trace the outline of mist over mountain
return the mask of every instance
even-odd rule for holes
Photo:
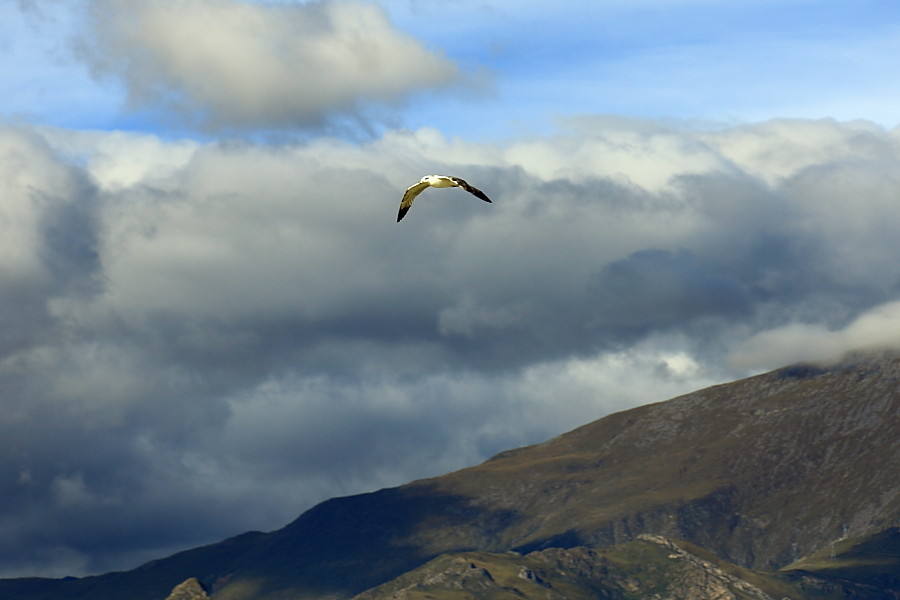
[[[348,598],[389,581],[447,553],[478,552],[503,555],[507,558],[481,557],[487,571],[532,569],[548,561],[590,560],[616,574],[607,583],[648,591],[639,580],[643,567],[624,566],[632,552],[693,557],[672,572],[667,561],[656,579],[669,582],[686,575],[697,561],[711,565],[700,570],[718,578],[733,597],[753,597],[737,583],[757,580],[754,590],[779,590],[788,598],[836,597],[888,598],[900,591],[890,573],[897,565],[900,486],[900,355],[857,355],[828,366],[797,365],[614,414],[542,443],[504,452],[477,466],[398,487],[323,502],[281,529],[270,533],[251,533],[154,561],[132,571],[68,580],[22,579],[0,581],[0,596],[6,600],[101,600],[125,596],[139,600],[163,600],[178,584],[195,577],[202,591],[220,599]],[[471,572],[443,564],[428,577],[448,582]],[[412,574],[406,576],[407,596],[424,585]],[[857,557],[852,574],[839,559],[855,550]],[[596,574],[566,584],[592,587]],[[540,554],[555,548],[576,553],[568,556]],[[606,549],[592,555],[576,548]],[[874,563],[858,557],[881,556]]]

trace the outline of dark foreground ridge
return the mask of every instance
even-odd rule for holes
[[[900,356],[858,357],[830,367],[791,367],[608,416],[539,445],[507,451],[475,467],[391,489],[325,501],[275,533],[251,533],[149,563],[132,571],[68,580],[28,579],[0,580],[1,600],[165,600],[179,584],[197,578],[180,592],[228,600],[383,598],[642,598],[654,596],[680,598],[900,599],[900,532]]]

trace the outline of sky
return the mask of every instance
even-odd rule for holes
[[[900,5],[893,0],[628,0],[588,1],[428,0],[261,2],[231,0],[19,0],[0,3],[0,268],[0,576],[76,576],[118,570],[247,531],[277,529],[323,499],[387,487],[473,465],[504,449],[537,443],[607,414],[803,360],[832,360],[851,349],[895,346],[900,338],[900,67]],[[489,205],[460,190],[425,190],[401,224],[394,219],[404,190],[428,172],[461,176],[492,198]]]

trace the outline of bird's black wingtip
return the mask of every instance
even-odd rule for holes
[[[485,193],[475,188],[472,188],[467,190],[473,195],[482,200],[486,202],[491,203],[491,201]]]
[[[493,203],[492,202],[489,198],[483,191],[473,188],[473,192],[472,192],[475,196],[484,201],[489,203]]]

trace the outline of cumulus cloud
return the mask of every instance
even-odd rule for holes
[[[894,343],[900,294],[898,136],[864,123],[781,121],[703,133],[648,122],[584,119],[558,134],[500,144],[473,144],[429,130],[391,132],[364,145],[322,138],[300,144],[173,142],[146,135],[0,129],[0,408],[0,471],[0,556],[6,575],[86,573],[127,567],[172,551],[245,531],[278,527],[318,500],[395,484],[465,466],[513,446],[537,442],[608,413],[779,364],[868,345]],[[403,190],[427,171],[461,175],[490,194],[494,204],[480,203],[461,190],[426,190],[412,214],[398,225],[394,216]]]
[[[122,0],[94,0],[90,5],[91,34],[83,39],[81,54],[97,75],[121,80],[132,108],[178,117],[190,125],[228,129],[320,126],[338,118],[360,116],[370,105],[393,105],[421,90],[447,86],[460,75],[453,63],[393,26],[377,4],[328,0],[298,4],[254,4],[232,0],[155,0],[138,3]]]

